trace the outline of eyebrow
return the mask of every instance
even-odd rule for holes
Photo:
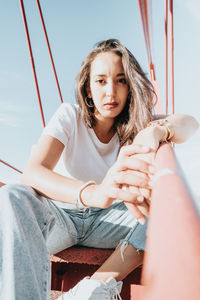
[[[95,76],[102,77],[106,77],[106,74],[95,74]],[[125,76],[125,73],[119,73],[118,72],[117,77]]]

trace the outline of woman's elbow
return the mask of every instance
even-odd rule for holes
[[[189,134],[188,138],[194,135],[195,133],[198,129],[200,125],[196,118],[195,118],[192,116],[188,116],[188,122]]]
[[[25,168],[25,169],[22,174],[20,180],[21,183],[25,185],[30,185],[30,175],[31,173],[29,169]]]
[[[194,126],[194,131],[196,131],[200,126],[199,122],[193,117],[191,118],[193,118]]]
[[[200,126],[198,122],[193,116],[189,115],[181,115],[181,113],[178,117],[180,118],[180,123],[176,122],[178,123],[175,122],[174,126],[175,130],[175,134],[173,138],[172,139],[173,142],[178,143],[182,143],[186,141],[195,134],[199,127]]]
[[[38,167],[36,166],[34,166],[30,164],[28,164],[25,168],[21,176],[21,179],[20,180],[22,184],[30,186],[33,186],[33,184],[35,180],[38,176]]]

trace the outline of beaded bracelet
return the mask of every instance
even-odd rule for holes
[[[82,211],[80,212],[84,212],[87,208],[87,206],[85,206],[81,200],[81,194],[84,189],[88,186],[93,184],[97,184],[96,183],[95,181],[89,181],[87,182],[80,186],[82,187],[79,188],[78,195],[76,201],[76,206],[77,210]]]

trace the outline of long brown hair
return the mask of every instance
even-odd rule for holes
[[[148,79],[134,56],[122,43],[115,39],[110,39],[98,43],[94,49],[90,52],[82,64],[80,71],[76,79],[76,95],[85,123],[90,127],[94,127],[95,123],[94,112],[94,108],[87,107],[85,100],[87,96],[87,88],[89,85],[91,64],[98,54],[104,52],[113,52],[121,57],[125,75],[129,89],[127,101],[123,110],[115,119],[114,125],[119,136],[120,142],[120,146],[131,143],[138,132],[147,126],[148,123],[152,120],[153,98],[155,94],[152,84]]]

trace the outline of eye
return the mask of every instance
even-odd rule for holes
[[[99,79],[95,81],[100,84],[100,85],[105,83],[105,80],[102,79]]]
[[[125,78],[121,78],[117,80],[119,81],[117,82],[124,84],[128,83],[127,82]]]

